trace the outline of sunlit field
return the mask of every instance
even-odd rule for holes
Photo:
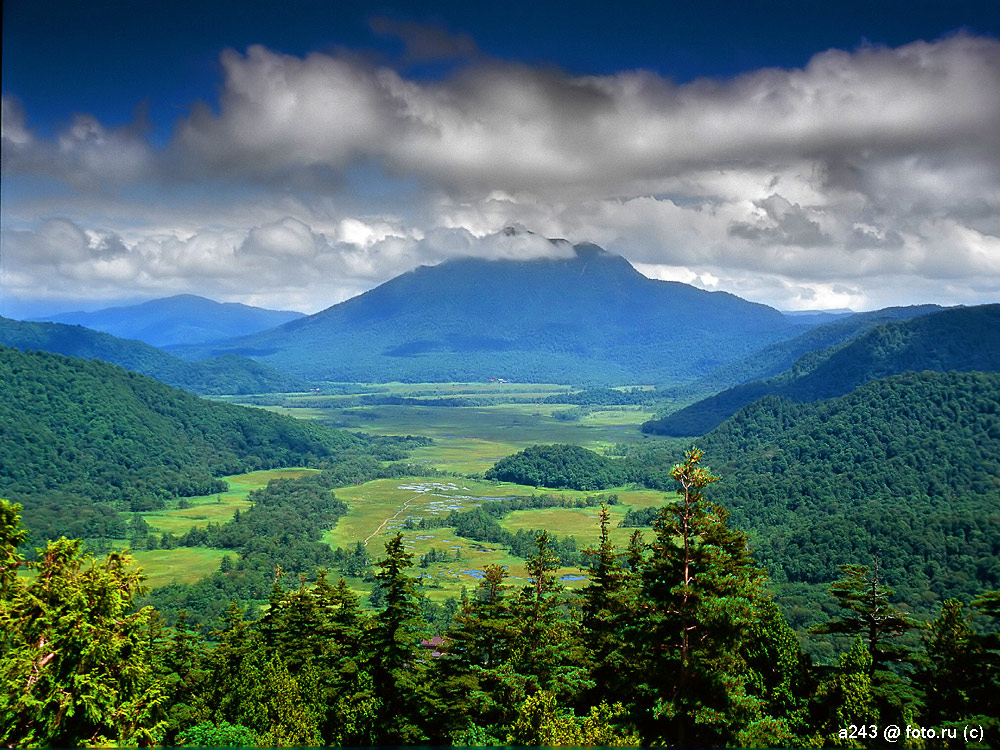
[[[224,556],[229,555],[234,563],[239,556],[231,550],[212,549],[203,547],[185,547],[166,550],[146,550],[132,553],[138,564],[147,576],[146,584],[153,588],[173,583],[193,583],[216,570]]]
[[[486,482],[480,476],[498,460],[535,443],[577,443],[598,452],[615,443],[647,439],[637,429],[653,413],[630,406],[593,407],[540,403],[544,398],[570,390],[563,385],[515,383],[335,384],[349,394],[289,394],[276,396],[282,405],[264,407],[276,412],[378,435],[416,435],[432,438],[434,444],[413,450],[408,461],[449,474],[380,480],[334,490],[336,495],[347,502],[349,510],[323,538],[333,547],[351,548],[360,540],[374,561],[382,556],[386,539],[402,531],[427,595],[438,601],[474,588],[485,564],[507,565],[513,586],[524,576],[524,560],[512,556],[502,547],[458,537],[451,528],[413,529],[420,519],[445,515],[503,497],[551,494],[572,498],[595,494],[617,494],[621,503],[612,507],[613,538],[617,544],[626,544],[633,530],[617,527],[628,509],[662,504],[665,493],[621,488],[603,493],[589,493]],[[225,477],[230,488],[222,493],[186,499],[190,507],[180,508],[176,499],[164,510],[142,514],[154,533],[183,534],[193,527],[228,521],[237,509],[249,508],[248,494],[276,477],[299,477],[311,470],[292,468]],[[510,530],[545,529],[559,536],[574,536],[580,549],[595,544],[599,533],[596,508],[515,511],[500,523]],[[224,551],[177,549],[138,553],[154,587],[176,580],[193,580],[216,569]],[[357,405],[358,396],[367,394],[388,395],[422,400],[463,397],[497,401],[483,406]],[[420,557],[432,548],[460,559],[418,567]],[[582,585],[580,570],[567,568],[559,572],[568,586]],[[353,584],[362,594],[371,587],[356,580]]]
[[[303,468],[281,469],[257,471],[244,474],[223,477],[229,486],[228,490],[220,493],[172,500],[167,503],[168,508],[141,514],[153,533],[183,534],[195,527],[202,527],[210,523],[224,523],[232,518],[236,510],[245,510],[251,504],[247,497],[251,491],[262,488],[272,479],[300,477],[315,470]],[[179,504],[186,504],[191,507],[178,507]]]

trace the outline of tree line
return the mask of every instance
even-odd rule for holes
[[[1000,704],[1000,641],[995,634],[1000,592],[984,592],[973,604],[995,633],[977,632],[961,603],[949,599],[932,622],[923,626],[897,606],[878,559],[845,565],[830,588],[838,613],[821,629],[840,643],[840,652],[827,665],[812,662],[770,596],[767,575],[749,553],[747,534],[730,527],[726,510],[703,495],[717,478],[701,465],[702,453],[695,449],[670,471],[678,489],[675,501],[661,508],[650,542],[635,533],[625,550],[610,541],[610,512],[603,505],[586,588],[571,594],[555,578],[559,565],[546,532],[537,536],[525,583],[513,586],[503,566],[487,566],[477,589],[459,605],[441,639],[429,640],[411,555],[398,534],[387,542],[375,576],[381,594],[379,606],[366,611],[343,579],[302,575],[297,586],[285,587],[276,571],[267,609],[251,616],[232,604],[208,639],[191,629],[183,612],[167,628],[152,607],[133,608],[143,582],[126,553],[88,561],[75,540],[52,541],[37,562],[26,563],[17,548],[25,540],[16,505],[0,502],[0,681],[0,743],[18,745],[134,744],[243,745],[637,745],[781,747],[872,746],[882,741],[856,735],[858,727],[893,724],[945,728],[973,725],[995,741]],[[920,628],[919,647],[907,649],[901,636]],[[947,732],[924,745],[949,747]],[[25,564],[37,571],[34,579],[16,576]]]

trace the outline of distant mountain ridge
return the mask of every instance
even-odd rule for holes
[[[199,344],[258,332],[303,317],[303,313],[291,311],[278,311],[249,306],[241,303],[221,303],[192,294],[182,294],[133,305],[112,307],[90,312],[79,311],[34,318],[34,322],[52,322],[83,326],[127,339],[136,339],[158,347],[164,347]]]
[[[644,432],[675,436],[702,435],[721,424],[743,407],[766,396],[781,396],[799,402],[808,402],[841,396],[870,381],[912,371],[1000,371],[1000,303],[966,308],[953,308],[879,325],[856,339],[803,355],[785,372],[769,379],[742,384],[697,402],[662,419],[647,422],[643,427]],[[847,325],[850,320],[834,325]]]
[[[929,304],[906,307],[894,307],[863,313],[854,313],[812,328],[794,338],[772,344],[741,359],[727,364],[689,385],[674,391],[670,394],[677,398],[688,396],[703,397],[708,394],[715,394],[737,385],[776,376],[792,367],[799,358],[809,353],[845,343],[858,338],[877,326],[898,320],[903,320],[943,310],[941,306]]]
[[[409,271],[360,296],[269,331],[183,351],[187,355],[205,356],[232,353],[253,357],[276,368],[310,380],[377,381],[456,381],[503,377],[524,381],[620,384],[678,382],[695,378],[763,346],[802,333],[777,310],[722,292],[707,292],[681,283],[651,280],[638,272],[625,259],[591,244],[576,245],[572,256],[520,261],[459,258]]]
[[[146,375],[169,385],[204,395],[235,394],[304,390],[307,386],[305,382],[247,358],[229,355],[193,362],[184,360],[141,341],[124,339],[80,326],[55,323],[18,321],[0,317],[0,344],[24,351],[37,350],[90,360],[97,359]]]

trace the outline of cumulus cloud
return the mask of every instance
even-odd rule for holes
[[[340,168],[352,157],[373,158],[432,180],[483,190],[627,189],[639,180],[666,178],[696,169],[807,158],[822,165],[831,183],[851,174],[851,168],[876,156],[955,153],[985,157],[995,165],[1000,138],[993,127],[1000,118],[1000,78],[1000,43],[961,34],[935,43],[918,42],[899,48],[865,47],[853,53],[832,50],[817,55],[803,70],[760,70],[731,80],[702,80],[680,86],[643,70],[604,76],[577,76],[508,63],[477,62],[442,82],[410,81],[393,70],[341,55],[315,54],[302,59],[251,46],[245,55],[228,50],[222,57],[225,80],[218,115],[201,108],[180,126],[179,143],[199,154],[219,154],[218,162],[249,165],[262,174],[294,164]]]
[[[252,300],[257,304],[314,312],[363,292],[374,285],[423,264],[436,264],[454,256],[519,259],[568,256],[574,252],[568,241],[551,241],[529,232],[509,230],[479,238],[463,228],[438,228],[419,235],[392,232],[374,222],[371,227],[356,219],[345,221],[340,232],[323,233],[290,216],[245,231],[204,229],[191,234],[151,234],[132,241],[111,230],[84,229],[69,219],[48,219],[32,229],[3,230],[5,290],[16,298],[85,302],[97,291],[116,298],[154,297],[191,290],[192,279],[197,279],[197,292],[225,300]]]
[[[542,237],[595,242],[624,255],[653,277],[676,278],[784,307],[866,307],[922,301],[950,303],[996,300],[1000,279],[1000,41],[964,34],[892,48],[876,46],[820,52],[803,69],[763,69],[734,77],[679,84],[644,70],[590,77],[484,58],[470,38],[440,29],[376,17],[372,30],[404,40],[403,67],[394,68],[344,51],[295,57],[257,46],[221,54],[223,77],[217,106],[194,105],[164,149],[150,146],[140,123],[112,129],[81,114],[52,140],[36,136],[16,98],[3,97],[4,178],[43,175],[78,189],[38,214],[38,201],[4,197],[9,278],[41,277],[55,264],[68,279],[87,275],[69,268],[88,265],[90,278],[131,280],[133,290],[191,289],[259,300],[316,310],[417,265],[465,254],[488,258],[554,256],[569,250]],[[392,186],[367,209],[346,195],[362,174]],[[92,188],[110,185],[146,201],[129,222],[127,200],[102,210]],[[438,60],[464,61],[443,79],[408,77],[405,64]],[[499,230],[516,222],[539,233],[506,235]],[[158,218],[149,193],[171,204]]]
[[[31,142],[32,138],[26,124],[26,116],[21,102],[13,96],[4,95],[0,100],[0,139],[3,143],[5,148],[23,148]]]

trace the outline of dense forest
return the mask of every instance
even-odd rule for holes
[[[524,584],[514,586],[501,566],[488,566],[478,588],[460,604],[440,637],[430,641],[410,556],[399,534],[388,541],[374,575],[381,593],[378,605],[366,610],[342,578],[334,581],[323,571],[288,582],[277,570],[266,610],[250,615],[231,605],[207,639],[190,629],[183,614],[166,624],[152,607],[133,608],[143,582],[127,555],[116,553],[96,562],[82,556],[78,540],[51,541],[38,562],[25,563],[18,550],[25,537],[16,506],[0,501],[0,743],[10,745],[180,744],[198,746],[414,745],[637,745],[781,747],[891,747],[890,726],[906,733],[935,728],[923,748],[994,744],[1000,712],[1000,639],[975,627],[962,603],[948,599],[910,647],[902,636],[921,626],[895,600],[877,560],[843,565],[829,588],[838,610],[819,634],[838,639],[838,653],[828,664],[814,664],[770,597],[768,577],[748,551],[748,535],[729,526],[726,510],[702,495],[717,478],[701,465],[702,453],[694,449],[671,470],[677,497],[661,509],[647,543],[636,536],[625,550],[611,544],[609,510],[600,511],[600,541],[590,553],[587,587],[571,594],[554,577],[558,564],[546,533],[538,534]],[[970,607],[994,629],[1000,613],[1000,591],[983,591]],[[25,564],[38,573],[31,579],[15,575]]]
[[[782,593],[782,603],[806,596],[794,623],[798,627],[822,617],[821,605],[812,591],[836,573],[837,565],[879,554],[885,571],[910,606],[923,613],[950,595],[969,601],[978,591],[1000,587],[1000,373],[923,372],[905,374],[875,381],[839,398],[805,404],[770,396],[746,407],[696,443],[713,457],[713,466],[726,478],[725,501],[737,523],[750,532],[753,547]],[[613,457],[600,456],[578,446],[535,446],[501,460],[486,476],[537,485],[603,489],[629,482],[656,489],[669,489],[670,445],[655,442],[616,446]],[[648,512],[629,515],[627,526],[653,522]]]
[[[691,383],[669,389],[671,397],[687,400],[705,398],[741,384],[771,378],[791,369],[797,360],[810,353],[830,349],[853,341],[879,325],[937,312],[944,309],[936,305],[918,305],[886,308],[869,312],[855,313],[840,319],[818,325],[793,338],[771,344],[743,358],[724,365]]]
[[[694,403],[659,420],[653,420],[642,426],[644,431],[653,434],[680,436],[702,435],[716,427],[744,406],[768,395],[780,396],[801,402],[810,402],[842,395],[870,381],[909,371],[1000,371],[1000,304],[955,308],[877,326],[858,338],[804,354],[786,371],[769,379],[741,384]],[[847,327],[850,320],[835,324]]]
[[[484,474],[487,479],[511,482],[524,485],[574,489],[588,491],[599,490],[622,485],[626,481],[627,473],[621,462],[606,458],[582,447],[574,445],[535,445],[500,460]]]
[[[124,538],[122,511],[141,511],[160,507],[166,498],[205,494],[226,489],[218,477],[262,468],[308,465],[321,466],[356,454],[381,467],[381,453],[394,460],[400,457],[391,439],[363,437],[255,409],[210,402],[113,365],[43,353],[27,353],[0,347],[0,421],[4,426],[4,439],[0,443],[0,494],[24,505],[26,522],[35,540],[53,539],[61,535],[89,538]]]

